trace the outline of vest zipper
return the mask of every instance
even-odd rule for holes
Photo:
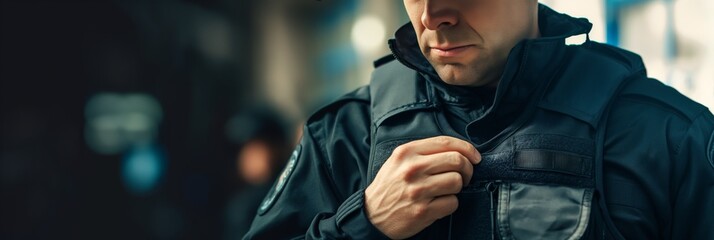
[[[493,182],[489,182],[485,185],[485,189],[490,193],[490,216],[491,224],[492,236],[492,240],[496,240],[496,211],[494,199],[496,196],[500,181],[491,181]]]

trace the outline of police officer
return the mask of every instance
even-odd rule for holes
[[[554,11],[532,0],[404,0],[411,23],[400,28],[389,42],[393,55],[379,60],[370,85],[358,89],[318,111],[307,122],[302,139],[276,183],[262,203],[246,239],[384,239],[663,239],[714,239],[714,116],[705,108],[655,80],[649,79],[639,56],[621,49],[587,40],[583,45],[565,45],[564,38],[588,33],[592,25],[585,19],[577,19]]]

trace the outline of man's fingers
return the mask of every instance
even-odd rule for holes
[[[427,177],[422,183],[415,187],[416,191],[422,191],[423,197],[430,198],[438,197],[448,195],[452,195],[460,192],[463,186],[464,187],[462,174],[455,172],[446,172],[444,173],[438,174]]]
[[[456,138],[447,136],[446,135],[413,141],[399,147],[407,151],[411,150],[420,155],[428,155],[450,151],[457,151],[464,155],[472,164],[478,164],[481,160],[481,156],[477,149],[469,142]]]
[[[458,206],[458,198],[454,195],[444,195],[446,196],[435,197],[428,205],[429,212],[431,211],[429,215],[434,217],[434,221],[451,214],[457,210]]]
[[[471,162],[464,156],[460,152],[452,151],[443,153],[433,154],[422,158],[418,161],[420,161],[427,166],[424,169],[424,173],[428,175],[434,175],[443,173],[448,172],[459,172],[462,176],[464,186],[469,183],[473,173],[473,166]]]

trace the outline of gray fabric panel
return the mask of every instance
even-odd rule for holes
[[[504,183],[501,187],[499,197],[498,215],[499,231],[502,239],[578,239],[583,236],[588,224],[592,201],[593,189],[514,183]]]

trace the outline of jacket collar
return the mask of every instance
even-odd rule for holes
[[[524,40],[513,49],[530,42],[558,42],[572,36],[589,33],[593,25],[585,18],[574,18],[564,14],[556,12],[543,4],[539,4],[539,27],[541,31],[541,37],[537,39]],[[398,60],[408,67],[413,69],[421,73],[433,75],[439,80],[434,69],[420,51],[414,30],[411,23],[406,23],[395,32],[395,38],[388,40],[390,49],[397,60]],[[512,54],[509,54],[508,62],[514,61]],[[441,81],[440,84],[447,85]]]
[[[507,115],[523,108],[526,102],[531,101],[536,89],[542,89],[556,73],[565,56],[565,38],[572,36],[588,33],[592,26],[587,19],[581,18],[577,19],[564,14],[558,13],[542,4],[539,7],[539,26],[541,34],[541,38],[523,40],[512,49],[508,57],[504,70],[497,88],[495,98],[492,105],[483,117],[495,117]],[[427,80],[427,84],[437,90],[426,99],[413,99],[420,102],[428,101],[430,106],[438,99],[442,101],[447,98],[453,101],[465,100],[470,101],[475,93],[468,88],[449,85],[445,83],[439,78],[434,69],[419,50],[415,32],[411,24],[407,23],[396,31],[395,38],[389,40],[389,45],[395,58],[405,66],[416,71]],[[400,97],[399,101],[380,101],[384,103],[391,102],[400,102],[399,106],[377,106],[385,112],[392,112],[396,109],[407,103],[401,94],[389,94],[381,97]],[[438,93],[439,97],[433,96]]]

